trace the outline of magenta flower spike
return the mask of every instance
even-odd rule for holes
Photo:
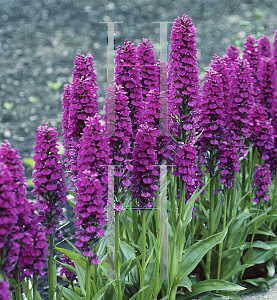
[[[179,177],[180,176],[182,180],[186,183],[185,188],[186,190],[185,201],[189,200],[196,189],[202,180],[201,181],[202,175],[197,163],[198,158],[197,157],[198,152],[196,146],[194,139],[191,143],[190,141],[185,144],[183,142],[179,142],[175,157],[174,158],[173,176]],[[197,197],[196,201],[199,199]]]
[[[264,199],[265,201],[269,201],[270,199],[269,192],[270,194],[269,187],[271,184],[271,173],[269,169],[269,164],[265,164],[262,166],[257,164],[254,166],[256,166],[252,188],[253,190],[254,188],[254,196],[252,200],[254,202],[258,202]]]
[[[197,53],[196,43],[195,36],[196,38],[195,28],[192,22],[192,19],[185,15],[182,18],[178,17],[173,24],[171,36],[171,50],[169,54],[169,70],[168,74],[169,88],[168,101],[170,115],[178,115],[178,117],[181,121],[181,127],[185,130],[193,130],[193,112],[201,97],[196,55]]]
[[[226,50],[226,60],[229,64],[233,62],[238,58],[239,58],[240,50],[240,48],[232,45],[229,45]]]
[[[38,222],[41,222],[44,228],[44,232],[49,235],[55,233],[55,237],[60,237],[60,233],[57,230],[60,220],[65,217],[62,212],[60,205],[67,201],[66,194],[66,188],[64,176],[64,172],[62,168],[61,154],[59,154],[57,132],[54,128],[48,127],[48,123],[46,122],[45,126],[39,126],[36,135],[36,141],[34,149],[35,154],[33,157],[35,163],[33,176],[34,178],[33,182],[35,187],[32,191],[37,199],[39,213]]]
[[[19,254],[20,250],[20,245],[16,242],[16,238],[13,237],[13,234],[17,232],[19,229],[18,225],[17,227],[18,215],[21,211],[18,205],[15,191],[17,187],[16,183],[13,180],[8,166],[4,163],[0,161],[0,228],[0,269],[4,271],[9,276],[13,270]]]
[[[90,117],[85,121],[85,127],[80,140],[80,149],[77,162],[79,170],[78,177],[76,184],[78,191],[77,202],[74,210],[76,219],[74,222],[77,228],[76,234],[73,236],[78,239],[75,244],[82,252],[84,256],[92,257],[92,263],[97,264],[101,261],[97,259],[97,255],[92,253],[92,247],[99,239],[99,235],[104,236],[105,232],[102,227],[107,223],[107,219],[105,215],[104,210],[107,204],[108,196],[108,165],[111,165],[111,159],[109,141],[109,137],[104,135],[100,135],[101,133],[105,133],[105,126],[100,123],[101,118],[99,114],[95,114],[94,118]]]
[[[154,53],[154,49],[153,51],[154,45],[149,39],[143,38],[143,42],[138,44],[137,50],[136,55],[137,53],[137,62],[139,66],[139,68],[141,79],[142,91],[143,99],[145,102],[147,94],[152,90],[158,90],[159,88],[159,70]]]
[[[154,196],[159,196],[154,192],[158,189],[159,175],[157,156],[157,141],[154,128],[145,123],[145,124],[140,125],[137,133],[135,137],[135,141],[133,155],[133,169],[131,179],[131,189],[133,192],[133,197],[132,201],[137,198],[137,205],[138,209],[153,208],[155,207],[155,201],[151,201]]]
[[[115,71],[115,83],[122,86],[129,100],[129,107],[131,112],[130,117],[131,119],[133,132],[136,131],[139,124],[140,115],[143,108],[143,101],[140,72],[139,72],[137,59],[136,48],[132,42],[125,40],[124,45],[122,46],[118,46],[117,54],[115,58],[115,64],[116,62]]]
[[[257,99],[257,101],[260,105],[261,106],[265,107],[269,117],[271,117],[270,112],[270,111],[277,96],[277,73],[275,63],[272,58],[264,57],[265,56],[261,57],[259,68],[260,66],[260,77],[258,83],[259,93]]]
[[[273,59],[275,63],[276,67],[277,70],[277,30],[275,30],[274,37],[273,48],[274,46],[273,51]]]
[[[232,135],[232,139],[240,143],[244,138],[248,139],[251,135],[250,129],[251,121],[251,115],[253,115],[254,98],[253,97],[253,78],[251,75],[251,69],[249,64],[247,60],[237,59],[234,64],[234,65],[231,77],[231,85],[229,97],[230,97],[229,104],[227,108],[227,113],[228,117],[227,122],[227,128],[229,128]]]
[[[20,252],[18,256],[18,261],[21,274],[18,279],[21,280],[26,276],[34,275],[34,271],[43,276],[42,270],[46,262],[46,254],[48,254],[48,245],[45,243],[39,247],[34,246],[37,236],[41,236],[46,240],[45,234],[40,231],[37,220],[37,216],[35,213],[35,207],[34,203],[28,201],[26,197],[26,184],[23,182],[26,181],[23,170],[22,163],[17,149],[12,149],[10,144],[6,139],[5,143],[0,146],[0,162],[5,163],[10,171],[11,177],[16,186],[14,190],[19,209],[18,212],[18,219],[14,228],[13,238],[20,246]],[[36,249],[42,250],[40,252]]]
[[[103,120],[107,124],[110,106],[109,107],[108,103],[113,97],[115,104],[115,131],[114,135],[110,137],[110,145],[111,151],[112,165],[116,165],[114,171],[114,175],[117,179],[115,181],[115,187],[119,186],[122,189],[129,186],[131,184],[128,171],[132,170],[131,160],[132,156],[131,149],[131,142],[130,138],[133,135],[132,130],[132,126],[130,116],[130,110],[128,106],[128,98],[125,91],[123,90],[122,86],[114,84],[114,86],[109,86],[106,99],[105,110],[105,114]]]
[[[261,58],[263,55],[264,57],[271,58],[272,56],[271,42],[267,36],[262,34],[261,38],[259,39],[258,46],[258,50],[260,54]]]
[[[63,143],[67,156],[65,165],[71,176],[71,183],[69,187],[73,186],[73,188],[76,192],[76,186],[74,189],[74,183],[77,177],[78,172],[77,163],[77,159],[79,148],[79,140],[84,127],[85,127],[84,122],[88,116],[94,116],[94,114],[100,112],[97,100],[98,96],[97,92],[98,90],[96,79],[97,79],[94,66],[93,57],[90,53],[86,56],[78,54],[74,62],[73,74],[72,72],[73,79],[70,85],[66,86],[63,98],[63,130],[64,143]]]

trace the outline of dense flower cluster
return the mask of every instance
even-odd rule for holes
[[[122,46],[118,46],[119,49],[115,58],[115,83],[122,86],[129,100],[130,116],[132,123],[132,127],[134,133],[138,126],[141,112],[143,108],[143,100],[141,82],[141,78],[140,73],[138,69],[138,64],[137,60],[136,49],[130,41],[125,40],[124,45]]]
[[[259,75],[260,54],[258,50],[258,40],[256,40],[254,36],[248,36],[245,43],[244,44],[243,51],[242,49],[243,54],[242,58],[247,60],[248,61],[253,75],[252,75],[254,80],[253,81],[254,91],[253,96],[256,97],[258,93],[257,88],[258,83]]]
[[[231,45],[230,44],[226,50],[226,55],[225,60],[229,63],[235,62],[235,61],[238,57],[239,59],[240,49],[241,48]]]
[[[66,268],[63,266],[60,271],[60,276],[61,278],[64,274],[66,278],[66,279],[70,281],[71,282],[75,281],[74,280],[78,281],[77,277],[74,273],[70,271]],[[74,267],[75,269],[75,265],[74,261],[73,261],[65,255],[63,253],[63,256],[61,258],[61,262],[64,264],[70,265]]]
[[[22,280],[24,277],[24,275],[29,276],[33,275],[35,273],[41,276],[45,276],[46,272],[41,272],[47,263],[47,259],[46,255],[49,255],[48,245],[47,238],[43,232],[37,230],[32,234],[26,231],[24,239],[24,247],[22,248],[21,255],[19,259],[19,263],[23,274],[20,279]]]
[[[182,18],[178,17],[174,22],[171,35],[171,50],[169,54],[169,67],[168,76],[169,86],[168,97],[169,113],[173,115],[177,114],[183,129],[188,130],[193,129],[193,115],[192,113],[201,97],[196,54],[197,52],[195,36],[195,28],[190,18],[184,14]]]
[[[138,44],[137,50],[136,55],[137,53],[137,64],[138,62],[140,72],[142,89],[142,94],[145,102],[146,96],[149,92],[151,90],[158,90],[159,88],[158,84],[159,84],[158,80],[159,76],[159,70],[155,57],[153,47],[154,49],[154,46],[152,42],[147,39],[143,38],[143,42]]]
[[[65,151],[64,155],[67,155],[65,166],[71,175],[71,181],[75,181],[78,173],[77,163],[77,159],[79,148],[79,140],[84,127],[84,122],[88,116],[94,116],[94,114],[100,112],[97,101],[98,95],[97,93],[98,89],[96,79],[97,78],[94,67],[93,57],[90,53],[85,57],[84,55],[78,54],[74,62],[74,72],[72,73],[73,79],[69,86],[64,89],[65,92],[63,98],[63,133]]]
[[[157,143],[155,133],[156,131],[146,123],[141,125],[140,125],[137,133],[135,137],[135,142],[133,154],[133,166],[134,166],[131,177],[131,183],[132,181],[131,189],[133,192],[133,199],[131,200],[137,199],[139,208],[155,208],[155,202],[150,200],[155,196],[159,196],[155,192],[158,188],[157,182],[158,184],[159,174],[157,156]]]
[[[258,46],[258,50],[260,54],[261,58],[263,56],[269,58],[273,57],[272,56],[271,42],[267,36],[262,34],[261,38],[259,40]]]
[[[227,125],[231,130],[232,135],[232,139],[239,143],[244,138],[248,139],[251,135],[250,129],[250,125],[251,115],[253,115],[253,107],[254,103],[253,92],[253,79],[251,75],[251,69],[247,60],[237,59],[234,64],[231,79],[230,91],[229,95],[230,99],[229,105],[227,108],[228,119],[227,120]]]
[[[277,75],[275,62],[270,58],[262,56],[260,62],[260,77],[258,82],[259,92],[257,99],[257,101],[261,106],[265,107],[269,117],[270,117],[270,110],[276,97],[277,97]]]
[[[106,99],[104,120],[109,127],[108,122],[109,113],[114,113],[115,115],[115,124],[114,132],[112,136],[110,136],[110,143],[112,163],[115,167],[114,171],[115,181],[115,189],[120,188],[122,192],[122,190],[127,187],[131,184],[129,176],[129,171],[132,170],[131,160],[132,154],[130,150],[131,148],[131,142],[130,138],[132,135],[132,128],[130,116],[130,110],[128,106],[128,99],[126,93],[120,85],[113,84],[115,85],[108,87],[108,91]],[[112,110],[112,106],[108,103],[114,103],[114,112]],[[116,205],[118,206],[121,204],[117,203]]]
[[[176,154],[174,158],[174,170],[172,174],[177,177],[181,176],[181,178],[186,184],[186,190],[185,201],[189,200],[192,195],[199,184],[201,180],[200,171],[197,164],[197,154],[198,154],[194,140],[193,142],[187,142],[185,145],[183,142],[179,142]]]
[[[45,126],[39,126],[36,135],[36,139],[33,158],[35,162],[33,177],[34,177],[33,183],[35,187],[32,191],[37,199],[39,212],[38,222],[41,222],[44,228],[45,234],[52,234],[55,232],[55,237],[60,237],[60,233],[57,229],[61,218],[65,218],[60,207],[60,205],[67,201],[66,194],[66,188],[64,176],[64,170],[62,169],[61,154],[59,154],[57,132],[54,128],[48,127],[48,123],[46,122]]]
[[[277,30],[275,30],[274,37],[273,48],[274,46],[273,51],[273,59],[275,63],[277,69]]]
[[[255,192],[254,196],[252,200],[253,202],[257,202],[263,199],[267,201],[271,200],[270,199],[269,192],[270,192],[268,188],[271,184],[271,174],[269,168],[269,164],[265,164],[262,166],[256,164],[256,167],[254,177],[254,181],[252,187],[253,188]]]
[[[104,226],[107,221],[104,213],[104,209],[107,203],[108,165],[111,165],[109,142],[109,137],[101,134],[104,133],[105,126],[100,123],[101,118],[99,114],[95,114],[94,118],[90,117],[85,121],[85,127],[80,140],[80,148],[77,162],[79,171],[76,183],[78,190],[77,202],[73,212],[77,213],[74,217],[78,219],[74,222],[77,228],[76,233],[74,237],[78,239],[75,244],[83,253],[84,256],[92,257],[92,263],[97,263],[101,262],[97,259],[97,255],[92,253],[92,244],[98,240],[97,236],[104,235],[104,230],[100,226]]]

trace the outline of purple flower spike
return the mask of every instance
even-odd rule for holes
[[[257,98],[257,102],[262,106],[266,108],[269,118],[270,116],[270,110],[277,96],[277,76],[276,67],[274,62],[273,59],[266,57],[261,57],[260,66],[260,77],[258,83],[259,93]]]
[[[141,112],[143,108],[143,100],[141,84],[141,78],[140,73],[138,69],[138,65],[135,45],[129,41],[125,40],[124,46],[118,46],[119,49],[116,56],[115,61],[116,65],[115,70],[115,83],[122,86],[129,100],[129,107],[131,112],[130,116],[132,123],[132,128],[134,133],[138,126]]]
[[[154,196],[158,196],[155,192],[158,188],[158,182],[159,176],[157,156],[157,143],[155,134],[156,130],[149,126],[147,122],[144,124],[140,125],[137,133],[135,137],[135,143],[133,155],[133,161],[134,167],[132,172],[131,183],[132,181],[131,189],[133,192],[133,197],[132,201],[137,198],[139,208],[155,208],[155,202],[151,201]]]
[[[272,56],[271,43],[268,37],[267,36],[262,34],[261,38],[259,39],[258,50],[260,54],[261,58],[263,56],[269,58],[273,57]]]
[[[94,116],[94,114],[100,112],[99,105],[97,101],[98,95],[97,93],[98,89],[96,80],[97,78],[94,67],[93,57],[90,53],[86,56],[78,54],[74,62],[74,72],[72,73],[73,81],[64,89],[63,104],[63,132],[64,142],[63,144],[65,148],[67,157],[65,166],[71,175],[71,183],[69,187],[73,186],[74,191],[74,183],[77,177],[78,172],[77,163],[77,159],[79,148],[79,140],[85,126],[84,122],[88,116]]]
[[[115,105],[115,132],[113,136],[110,136],[110,143],[112,158],[112,165],[115,165],[114,173],[115,179],[115,188],[120,187],[122,191],[126,185],[127,188],[131,184],[128,171],[132,169],[131,160],[132,155],[131,150],[131,142],[130,138],[132,135],[132,126],[130,116],[130,110],[128,106],[128,98],[126,95],[126,93],[121,86],[114,84],[114,86],[109,86],[106,100],[105,109],[106,112],[103,119],[107,124],[109,113],[110,105],[108,105],[108,101],[109,101],[113,98]]]
[[[251,115],[253,115],[253,107],[254,103],[253,92],[253,78],[251,75],[251,69],[247,60],[237,59],[235,62],[231,78],[230,100],[227,109],[227,113],[228,117],[227,124],[228,128],[230,128],[232,135],[232,139],[240,143],[243,138],[248,138],[251,136],[250,129],[251,119]]]
[[[92,247],[99,239],[98,235],[104,236],[105,232],[102,227],[106,225],[107,221],[104,210],[107,204],[108,194],[108,165],[111,165],[110,149],[109,142],[109,137],[104,135],[100,137],[100,134],[105,133],[105,126],[100,123],[101,118],[99,114],[95,114],[94,118],[90,117],[85,121],[85,127],[80,140],[80,149],[78,159],[77,161],[79,170],[78,177],[76,184],[78,191],[77,202],[74,210],[76,219],[74,222],[77,228],[74,238],[78,239],[75,244],[82,252],[84,256],[91,257],[94,264],[100,263],[100,260],[97,259],[97,255],[92,252]]]
[[[197,160],[197,156],[198,152],[196,148],[195,140],[186,144],[180,141],[177,150],[177,152],[174,158],[174,162],[176,166],[173,166],[174,170],[172,174],[177,177],[180,176],[182,180],[186,183],[185,188],[186,190],[185,201],[189,200],[196,189],[201,181],[201,172],[198,167]],[[197,197],[196,201],[199,199]]]
[[[269,192],[270,194],[269,187],[271,184],[271,173],[269,169],[269,164],[265,164],[261,166],[257,164],[255,165],[256,167],[254,177],[254,181],[252,187],[254,189],[255,193],[253,198],[252,201],[255,202],[261,201],[263,199],[268,202],[270,199]]]
[[[61,154],[59,154],[57,133],[54,128],[48,127],[48,123],[46,122],[45,126],[39,126],[36,135],[36,141],[34,149],[35,154],[33,157],[35,164],[33,169],[37,170],[33,174],[34,179],[33,182],[35,187],[32,191],[37,199],[38,203],[39,215],[38,222],[42,222],[45,233],[50,234],[54,233],[56,230],[55,237],[61,237],[57,229],[59,226],[59,222],[61,218],[65,218],[59,206],[67,201],[66,194],[66,188],[64,176],[64,170],[62,169]]]
[[[247,60],[249,63],[253,76],[253,86],[254,88],[253,93],[254,91],[253,96],[256,98],[259,92],[258,91],[258,83],[260,71],[259,67],[260,61],[260,53],[258,50],[258,40],[256,40],[254,36],[248,36],[245,43],[244,44],[243,50],[243,54],[242,58]]]
[[[273,54],[273,59],[275,63],[276,67],[277,70],[277,30],[275,30],[274,36],[274,40],[273,47],[274,45]]]
[[[239,58],[240,50],[240,48],[232,45],[229,45],[227,49],[226,50],[226,58],[225,58],[226,60],[229,64],[233,62],[238,58]]]
[[[171,35],[171,50],[169,54],[169,72],[168,76],[169,84],[169,93],[168,98],[169,112],[173,115],[177,114],[184,124],[182,124],[183,129],[188,130],[193,129],[192,115],[191,114],[201,97],[196,54],[197,52],[195,36],[196,38],[195,28],[192,22],[192,19],[185,15],[182,18],[178,17],[174,22]]]
[[[143,43],[139,43],[138,47],[137,48],[137,60],[139,67],[141,78],[142,89],[142,93],[144,97],[144,101],[147,94],[148,94],[150,90],[154,90],[159,88],[159,81],[158,83],[159,71],[158,66],[156,61],[153,48],[154,48],[153,42],[149,41],[149,39],[147,39],[143,38]]]
[[[17,226],[18,216],[21,210],[19,210],[15,192],[17,185],[13,180],[10,172],[8,166],[4,163],[0,161],[0,269],[6,271],[9,275],[13,270],[16,262],[20,251],[20,246],[15,240],[14,233],[19,230],[19,227]]]

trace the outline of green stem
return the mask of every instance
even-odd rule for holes
[[[153,292],[154,299],[158,300],[157,299],[158,293],[159,293],[158,288],[159,273],[160,255],[160,217],[160,210],[161,208],[159,206],[159,197],[156,197],[156,208],[157,208],[155,213],[156,215],[156,237],[158,242],[159,240],[158,247],[158,252],[156,256],[156,273],[154,293]]]
[[[219,245],[219,249],[218,266],[217,277],[218,281],[220,279],[221,265],[222,256],[223,248],[223,240]],[[226,226],[227,212],[227,193],[224,188],[225,195],[224,208],[224,214],[223,227],[223,231],[224,231]]]
[[[37,283],[36,278],[36,274],[34,274],[33,277],[33,285],[32,283],[33,291],[33,300],[36,300],[36,289]]]
[[[19,279],[18,281],[20,271],[17,263],[15,270],[14,275],[15,273],[15,279],[16,283],[15,290],[15,296],[16,300],[22,300],[22,297],[20,284]]]
[[[86,257],[86,269],[85,284],[86,296],[86,300],[91,300],[90,293],[91,289],[90,291],[90,285],[91,269],[91,257]]]
[[[135,200],[132,201],[133,223],[133,236],[134,244],[137,245],[138,243],[139,236],[138,231],[138,212],[136,208],[135,201]],[[137,285],[139,282],[139,271],[137,266],[136,268],[136,279]],[[138,249],[136,248],[134,249],[136,257],[138,257]]]
[[[54,265],[53,267],[54,262],[53,257],[54,239],[54,234],[49,234],[51,235],[48,235],[49,246],[49,250],[48,269],[48,274],[49,292],[49,300],[53,300],[56,299],[54,283],[54,276],[56,276],[56,274],[53,274],[54,270]]]
[[[115,252],[115,263],[116,279],[117,277],[116,282],[118,293],[118,300],[122,300],[121,284],[120,275],[120,250],[119,246],[120,232],[120,226],[119,211],[116,211],[115,214]]]
[[[140,287],[141,289],[144,285],[145,275],[146,264],[145,266],[146,260],[146,212],[147,212],[144,208],[142,211],[142,272],[140,282]],[[144,291],[143,291],[140,298],[141,300],[145,300],[144,297]]]
[[[171,294],[170,291],[174,281],[174,277],[172,273],[174,257],[175,256],[175,252],[177,236],[177,231],[175,234],[174,232],[173,243],[173,248],[171,260],[170,267],[169,277],[169,281],[167,295],[170,295]]]
[[[214,179],[215,178],[211,178],[210,185],[210,197],[209,220],[209,224],[210,236],[213,235],[214,229],[213,230],[214,218],[214,197],[213,193],[214,187]],[[207,270],[207,279],[210,279],[211,267],[211,262],[212,250],[214,249],[211,249],[207,254],[207,264],[206,262]],[[212,177],[212,173],[211,176]]]

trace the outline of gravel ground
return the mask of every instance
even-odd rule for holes
[[[264,34],[272,37],[277,26],[277,1],[264,0],[246,1],[236,0],[232,1],[206,0],[183,1],[147,0],[127,1],[119,0],[113,3],[108,0],[99,1],[46,0],[0,0],[0,143],[8,139],[13,147],[18,148],[22,158],[31,157],[35,141],[35,134],[38,126],[47,122],[61,134],[63,85],[69,82],[73,67],[74,58],[78,53],[85,54],[91,53],[94,57],[96,72],[98,76],[99,98],[103,107],[107,83],[107,24],[100,24],[99,21],[123,21],[123,24],[115,24],[115,46],[122,45],[126,39],[131,40],[136,46],[145,38],[152,40],[155,46],[157,58],[159,58],[159,25],[150,22],[163,21],[173,22],[177,16],[187,15],[193,19],[197,34],[198,60],[199,69],[203,78],[204,70],[209,64],[214,54],[223,55],[229,44],[233,44],[233,38],[236,33],[241,42],[244,40],[243,26],[238,23],[242,21],[249,21],[251,25],[247,27],[246,32],[247,36],[251,34],[256,36],[256,27],[255,8],[262,13],[261,24],[264,28]],[[276,299],[277,284],[270,290],[242,298],[244,299]],[[24,164],[26,177],[31,178],[32,171],[30,166]],[[55,90],[49,87],[50,82],[61,82],[61,87]],[[72,210],[66,206],[68,219],[72,219]],[[168,42],[170,43],[171,24],[168,24]],[[32,188],[28,187],[28,198],[33,198],[30,192]],[[44,300],[48,297],[43,292]],[[45,285],[44,281],[41,286]]]

